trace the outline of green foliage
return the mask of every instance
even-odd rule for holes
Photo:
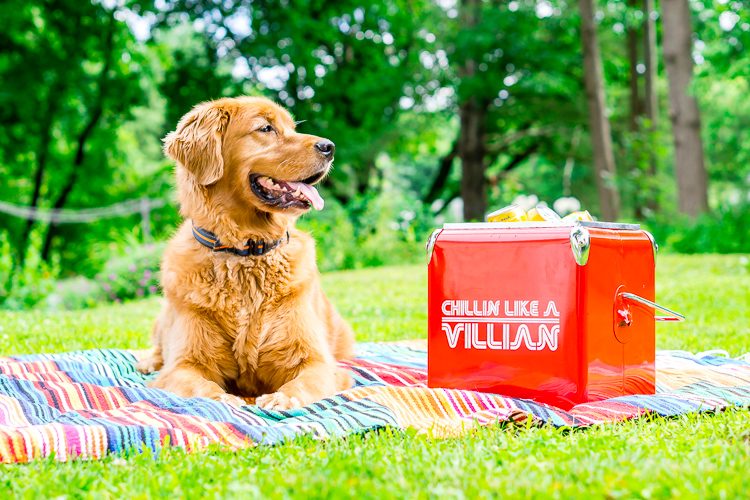
[[[750,205],[746,203],[738,205],[724,205],[714,212],[700,216],[696,221],[676,216],[669,220],[661,218],[647,224],[658,242],[670,250],[677,252],[690,254],[699,253],[750,253],[750,231],[748,231],[748,220],[750,220]]]
[[[125,180],[128,172],[137,169],[147,172],[153,169],[127,163],[125,151],[119,147],[122,127],[134,116],[134,109],[147,103],[146,82],[151,77],[143,48],[139,45],[119,13],[99,2],[69,0],[56,2],[52,6],[42,1],[9,1],[0,5],[0,15],[8,25],[0,36],[0,122],[0,176],[7,180],[0,185],[0,199],[23,205],[53,208],[100,206],[139,196]],[[66,271],[81,261],[86,251],[85,246],[70,244],[78,239],[80,229],[46,224],[36,224],[5,216],[0,219],[0,229],[7,230],[21,263],[30,244],[29,236],[35,226],[41,232],[39,251],[46,263],[58,259]]]
[[[13,0],[0,4],[5,29],[0,34],[0,172],[0,201],[50,208],[98,207],[136,198],[172,199],[173,165],[162,156],[160,139],[194,103],[208,99],[244,93],[268,95],[291,109],[302,132],[325,136],[337,142],[336,167],[326,184],[327,210],[304,217],[300,224],[316,233],[320,267],[327,270],[409,262],[419,258],[423,241],[444,208],[460,194],[459,107],[471,98],[486,106],[485,137],[489,204],[500,207],[521,194],[534,193],[545,201],[573,195],[595,214],[598,206],[586,112],[577,3],[571,0],[478,2],[478,21],[470,24],[461,18],[467,3],[402,0],[311,2],[305,0],[239,2],[187,0],[107,2],[65,0],[53,3]],[[737,193],[746,193],[750,170],[750,108],[748,79],[750,34],[746,4],[716,0],[693,3],[696,74],[693,90],[700,103],[713,213],[694,223],[674,217],[676,199],[665,71],[656,81],[660,112],[654,131],[643,117],[631,124],[627,28],[641,29],[644,17],[640,4],[598,2],[598,28],[618,170],[616,181],[623,200],[625,218],[648,220],[670,249],[685,251],[741,251],[745,248],[742,217],[723,209]],[[0,272],[26,273],[21,277],[2,276],[1,302],[18,307],[37,303],[49,277],[106,276],[105,262],[148,239],[139,230],[139,214],[80,225],[30,224],[10,216],[0,216],[0,230],[6,239]],[[167,239],[180,220],[175,205],[151,212],[151,229],[156,241]],[[60,289],[71,299],[85,282],[72,281]],[[139,291],[115,284],[125,299]],[[737,235],[714,244],[724,232]],[[20,265],[27,254],[35,265]],[[466,61],[477,62],[470,72]]]
[[[95,279],[91,279],[81,276],[59,280],[59,272],[56,266],[46,263],[39,255],[39,232],[32,233],[32,242],[23,265],[20,269],[13,250],[4,234],[0,232],[0,301],[0,309],[18,310],[37,307],[48,310],[64,310],[88,308],[107,302],[120,302],[152,296],[159,293],[158,279],[160,262],[165,243],[140,244],[133,240],[120,246],[107,246],[107,257]]]
[[[17,310],[31,308],[43,300],[53,291],[59,271],[56,265],[45,262],[41,257],[39,251],[40,238],[38,232],[32,232],[31,237],[31,245],[27,250],[23,265],[18,261],[16,252],[10,243],[6,233],[0,230],[0,309]]]
[[[402,264],[414,262],[421,257],[423,245],[434,225],[434,219],[428,208],[417,202],[400,197],[395,193],[386,192],[380,196],[367,196],[359,197],[351,201],[346,209],[334,200],[328,200],[324,211],[303,218],[299,224],[300,228],[310,232],[317,241],[318,266],[322,271]]]
[[[236,93],[227,63],[222,64],[218,57],[215,45],[189,26],[183,24],[171,29],[156,33],[156,49],[160,54],[160,65],[164,75],[157,81],[158,93],[165,98],[163,114],[163,126],[159,133],[164,135],[173,129],[181,117],[195,105],[200,102]]]
[[[164,85],[177,91],[177,100],[188,104],[192,96],[184,91],[195,90],[194,94],[205,96],[207,91],[237,93],[264,93],[288,107],[297,119],[306,121],[300,127],[300,131],[327,136],[337,144],[337,168],[333,173],[333,188],[339,197],[348,198],[366,192],[374,169],[375,158],[392,134],[391,128],[400,112],[399,103],[404,88],[424,71],[415,55],[425,41],[418,36],[421,20],[437,9],[431,2],[398,0],[317,2],[293,0],[283,8],[270,1],[256,1],[237,8],[236,4],[171,0],[156,9],[148,5],[158,19],[160,28],[184,28],[186,15],[196,26],[201,25],[203,48],[191,57],[182,56],[182,49],[176,50],[176,71],[168,75]],[[223,85],[217,81],[213,70],[223,62],[232,68],[234,76],[223,75]]]
[[[707,162],[710,177],[714,184],[722,187],[721,192],[714,195],[715,204],[726,201],[720,198],[720,195],[750,185],[750,102],[745,98],[750,92],[750,81],[744,76],[731,78],[711,72],[702,76],[696,86],[702,97],[705,145]],[[710,72],[709,67],[703,71]]]
[[[106,302],[108,298],[101,286],[94,280],[89,279],[79,275],[78,277],[70,278],[57,281],[51,293],[47,296],[41,304],[44,310],[76,310],[94,307],[102,303]]]
[[[10,291],[14,272],[14,261],[15,253],[13,250],[5,232],[0,231],[0,303],[4,303],[7,298]]]
[[[126,252],[114,256],[107,261],[103,267],[101,273],[97,275],[97,281],[102,290],[109,300],[117,302],[138,298],[142,298],[154,295],[159,292],[159,284],[158,277],[161,258],[165,244],[148,244],[127,248]]]

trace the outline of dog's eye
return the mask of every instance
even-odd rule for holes
[[[257,130],[264,133],[267,133],[274,132],[274,129],[272,125],[268,124]]]

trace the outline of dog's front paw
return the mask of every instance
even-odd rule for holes
[[[248,404],[245,400],[240,397],[225,393],[218,396],[218,401],[225,403],[238,408],[244,406]]]
[[[135,367],[139,372],[147,375],[158,371],[162,368],[163,364],[163,360],[161,356],[151,352],[148,352],[144,357],[137,361]]]
[[[295,397],[290,397],[282,392],[275,392],[275,393],[263,395],[257,398],[256,403],[259,407],[270,410],[286,410],[294,408],[298,408],[303,406],[299,400]]]

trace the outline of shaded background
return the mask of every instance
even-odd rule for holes
[[[680,252],[749,252],[750,118],[749,84],[750,4],[727,0],[580,0],[456,1],[452,0],[298,1],[9,1],[0,6],[0,308],[81,307],[158,293],[158,259],[164,243],[179,221],[172,193],[172,164],[162,156],[160,140],[197,101],[242,94],[265,95],[287,106],[301,123],[300,131],[323,135],[338,144],[334,172],[322,188],[326,210],[303,217],[299,224],[317,237],[320,268],[328,270],[411,262],[421,257],[422,245],[431,229],[443,221],[481,219],[487,211],[515,201],[529,206],[541,201],[566,212],[581,206],[602,219],[639,221],[652,230],[663,247]]]

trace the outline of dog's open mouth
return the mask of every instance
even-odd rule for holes
[[[282,181],[266,176],[255,174],[250,175],[250,186],[255,195],[265,203],[271,206],[279,208],[292,208],[309,209],[311,206],[317,210],[321,210],[324,206],[324,201],[313,184],[322,179],[325,174],[323,172],[301,181]]]

